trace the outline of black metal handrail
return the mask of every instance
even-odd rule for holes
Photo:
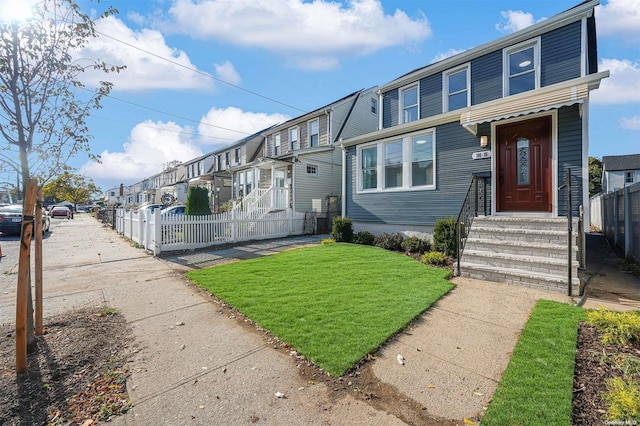
[[[478,216],[480,204],[482,203],[484,215],[488,217],[487,181],[491,176],[491,172],[482,172],[478,173],[474,173],[456,222],[457,246],[457,269],[456,274],[460,276],[460,261],[473,220],[473,218]],[[483,184],[481,188],[479,184],[482,179]]]

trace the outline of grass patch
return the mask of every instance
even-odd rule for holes
[[[583,309],[570,305],[541,299],[536,305],[520,337],[508,366],[488,408],[482,420],[482,425],[567,425],[571,424],[573,382],[578,322],[587,318]]]
[[[450,272],[446,270],[431,268],[406,256],[374,247],[341,243],[337,243],[293,250],[256,259],[189,272],[187,276],[197,284],[224,300],[285,342],[333,376],[340,376],[363,357],[377,348],[451,289],[453,285],[446,280]]]

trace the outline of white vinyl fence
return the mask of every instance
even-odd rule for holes
[[[235,211],[206,216],[180,215],[161,215],[158,208],[153,213],[147,210],[132,210],[118,209],[116,216],[116,231],[157,255],[165,251],[171,251],[201,248],[221,244],[245,241],[276,238],[294,235],[302,235],[304,230],[305,214],[294,212],[290,209],[264,214],[256,218],[247,213]]]
[[[621,247],[624,251],[624,256],[632,256],[636,259],[640,260],[640,183],[636,183],[625,188],[617,191],[592,197],[590,205],[591,209],[591,222],[594,227],[598,227],[615,245]]]

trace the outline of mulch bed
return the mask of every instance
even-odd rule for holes
[[[130,331],[123,317],[118,313],[106,310],[100,312],[95,309],[75,311],[54,317],[45,323],[45,335],[38,338],[36,345],[28,356],[28,371],[17,376],[15,366],[15,336],[13,328],[4,328],[0,337],[0,425],[44,425],[71,424],[92,425],[127,410],[130,406],[126,388],[127,371],[124,367],[126,360],[126,347],[131,342]]]
[[[606,380],[615,377],[622,375],[612,362],[603,362],[605,358],[614,359],[621,354],[627,354],[640,357],[640,346],[638,342],[624,346],[604,345],[601,340],[601,334],[593,327],[585,323],[579,323],[574,380],[573,409],[572,413],[573,425],[580,426],[586,426],[606,424],[605,414],[607,407],[601,396],[607,391]],[[619,421],[633,421],[633,419],[619,419]]]

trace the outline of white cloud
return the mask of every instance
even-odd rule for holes
[[[413,19],[398,8],[392,15],[385,13],[380,0],[351,0],[346,4],[321,0],[305,1],[299,0],[176,0],[168,12],[174,19],[170,30],[186,33],[199,38],[220,40],[243,47],[261,48],[288,55],[311,55],[319,59],[303,61],[299,60],[292,61],[298,65],[304,65],[308,68],[323,69],[335,67],[335,59],[356,55],[366,55],[384,48],[420,42],[432,35],[428,20],[423,15]]]
[[[547,18],[541,18],[535,21],[533,14],[528,12],[509,10],[501,12],[502,19],[500,23],[496,24],[495,27],[498,31],[505,33],[512,33],[521,30]]]
[[[594,103],[607,104],[621,103],[640,102],[640,62],[633,62],[629,60],[607,59],[601,59],[599,66],[600,71],[610,70],[610,77],[601,81],[599,89],[594,91],[591,96]]]
[[[439,53],[433,58],[431,62],[434,63],[456,55],[463,52],[468,49],[450,49],[446,51]]]
[[[205,90],[212,87],[212,80],[204,75],[189,70],[196,69],[185,52],[168,46],[162,34],[158,31],[146,29],[139,31],[134,31],[128,27],[120,20],[112,16],[107,18],[98,20],[96,27],[97,31],[106,35],[99,34],[99,38],[93,40],[81,51],[76,56],[80,58],[99,58],[110,65],[126,65],[127,68],[119,73],[106,74],[88,69],[82,79],[89,84],[95,85],[101,80],[106,80],[112,82],[116,90],[176,89],[174,90],[191,89]],[[158,57],[170,59],[172,63]],[[138,50],[128,45],[137,46]],[[106,36],[112,37],[120,41],[115,40]]]
[[[275,124],[289,120],[289,116],[281,114],[272,114],[247,112],[235,107],[228,107],[223,109],[211,108],[205,116],[201,118],[198,129],[201,139],[201,143],[223,143],[227,144],[240,139]]]
[[[619,120],[620,127],[631,130],[640,130],[640,116],[633,116],[635,117],[627,118],[629,117],[624,117]]]
[[[241,77],[237,72],[233,64],[226,60],[223,64],[214,64],[215,71],[216,77],[228,83],[236,85],[240,85],[241,81]]]
[[[122,182],[133,183],[162,171],[164,163],[175,160],[186,161],[197,157],[203,154],[202,150],[192,141],[192,136],[183,134],[191,132],[190,128],[184,128],[173,122],[155,122],[148,120],[137,125],[131,130],[129,140],[123,146],[123,152],[113,152],[105,151],[100,154],[101,163],[92,162],[84,164],[80,169],[79,173],[92,178],[97,182],[108,182],[112,185]]]
[[[613,35],[628,38],[640,39],[640,0],[609,0],[606,5],[601,5],[596,8],[596,15],[598,30],[598,35],[603,36]]]

